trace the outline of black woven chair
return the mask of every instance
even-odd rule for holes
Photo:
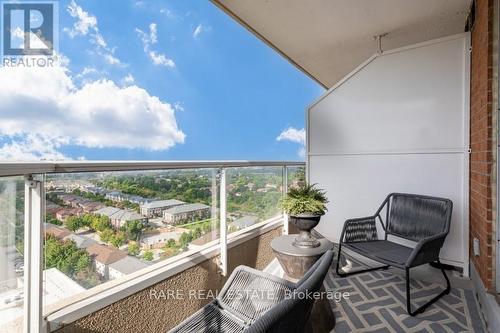
[[[270,332],[303,332],[311,311],[314,301],[312,297],[303,297],[306,290],[310,293],[319,291],[333,259],[333,251],[329,250],[312,267],[297,284],[245,266],[239,266],[235,269],[222,289],[216,300],[210,303],[168,332],[197,332],[201,333],[237,332],[259,333]]]
[[[439,261],[439,254],[450,228],[453,203],[448,199],[413,194],[391,193],[384,201],[376,213],[372,216],[347,220],[344,225],[340,239],[336,269],[337,274],[342,277],[380,269],[386,269],[391,266],[400,268],[405,270],[406,280],[406,301],[408,315],[413,316],[423,312],[428,307],[450,291],[450,283],[445,271]],[[437,263],[446,281],[446,289],[426,303],[415,310],[412,310],[410,294],[410,269],[428,263]],[[342,248],[346,248],[365,257],[384,264],[383,266],[350,272],[340,272],[339,268]],[[416,242],[416,246],[412,248],[388,240],[389,235]],[[380,240],[377,233],[376,220],[380,222],[385,234],[384,239]],[[386,210],[385,223],[380,215],[384,209]]]

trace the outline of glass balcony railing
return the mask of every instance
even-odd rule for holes
[[[23,284],[25,276],[24,271],[25,264],[23,256],[24,250],[24,179],[21,177],[7,177],[0,179],[0,332],[11,332],[22,331],[23,327],[24,301],[24,291]]]
[[[227,272],[227,240],[241,232],[283,217],[279,203],[287,188],[305,180],[304,164],[295,162],[190,162],[72,163],[65,163],[5,164],[0,167],[0,259],[0,332],[19,332],[35,325],[47,325],[40,318],[57,310],[59,304],[69,304],[90,291],[104,291],[108,285],[115,286],[144,271],[151,272],[156,268],[212,246],[220,249],[220,271],[224,276]]]

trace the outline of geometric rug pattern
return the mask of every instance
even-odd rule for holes
[[[392,269],[368,272],[341,278],[335,274],[335,261],[325,279],[324,285],[326,290],[337,292],[349,292],[350,297],[339,302],[330,301],[336,320],[335,328],[331,331],[336,333],[355,332],[369,332],[373,333],[392,332],[402,333],[411,332],[419,333],[430,332],[485,332],[479,311],[479,307],[473,292],[466,289],[451,288],[450,294],[444,296],[438,301],[426,309],[426,311],[414,317],[409,316],[406,311],[406,296],[404,275],[398,269]],[[440,284],[421,281],[410,280],[413,309],[421,305],[445,288]],[[347,256],[340,262],[344,263],[345,259],[349,259],[350,263],[355,263],[353,272],[360,264]]]

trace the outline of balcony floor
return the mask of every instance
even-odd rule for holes
[[[396,269],[392,269],[364,273],[344,278],[339,277],[335,272],[335,261],[325,280],[324,286],[327,291],[342,292],[349,292],[349,298],[337,302],[331,299],[330,303],[336,322],[332,332],[340,333],[349,332],[420,332],[486,332],[481,313],[470,280],[462,277],[458,272],[447,271],[452,287],[451,292],[429,307],[425,312],[414,317],[409,316],[406,311],[405,284],[404,271]],[[412,304],[414,308],[440,292],[444,287],[444,282],[440,271],[427,265],[411,269]],[[355,259],[347,254],[345,258],[351,263],[353,271],[368,266],[366,262]],[[268,271],[281,277],[283,273],[277,262]]]

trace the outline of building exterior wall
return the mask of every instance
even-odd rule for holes
[[[104,278],[107,279],[109,278],[109,270],[107,265],[98,261],[94,259],[95,268],[96,272]]]
[[[496,215],[495,211],[496,203],[496,139],[497,135],[496,116],[496,111],[493,106],[494,85],[493,81],[494,40],[493,36],[494,18],[494,0],[477,0],[475,10],[475,20],[471,30],[471,44],[472,48],[471,61],[470,124],[470,146],[471,150],[470,163],[470,200],[469,219],[470,229],[469,236],[471,261],[485,286],[491,292],[494,288],[494,277],[495,227]],[[475,256],[473,250],[474,239],[478,239],[480,243],[480,256]]]
[[[168,224],[176,224],[192,222],[195,218],[202,219],[210,217],[210,208],[209,207],[205,208],[187,212],[175,213],[176,214],[169,213],[165,211],[163,214],[163,221]]]
[[[165,299],[160,295],[166,295],[169,290],[180,291],[187,293],[191,290],[198,290],[214,294],[222,288],[226,279],[219,274],[217,263],[218,257],[214,257],[200,263],[151,287],[141,291],[87,316],[57,331],[59,333],[82,333],[97,332],[104,333],[108,332],[117,333],[139,332],[146,333],[166,332],[213,299],[197,299],[186,297],[182,299]],[[270,245],[271,240],[281,235],[283,229],[279,227],[236,246],[228,250],[228,271],[232,272],[237,265],[246,265],[262,270],[275,258]]]

